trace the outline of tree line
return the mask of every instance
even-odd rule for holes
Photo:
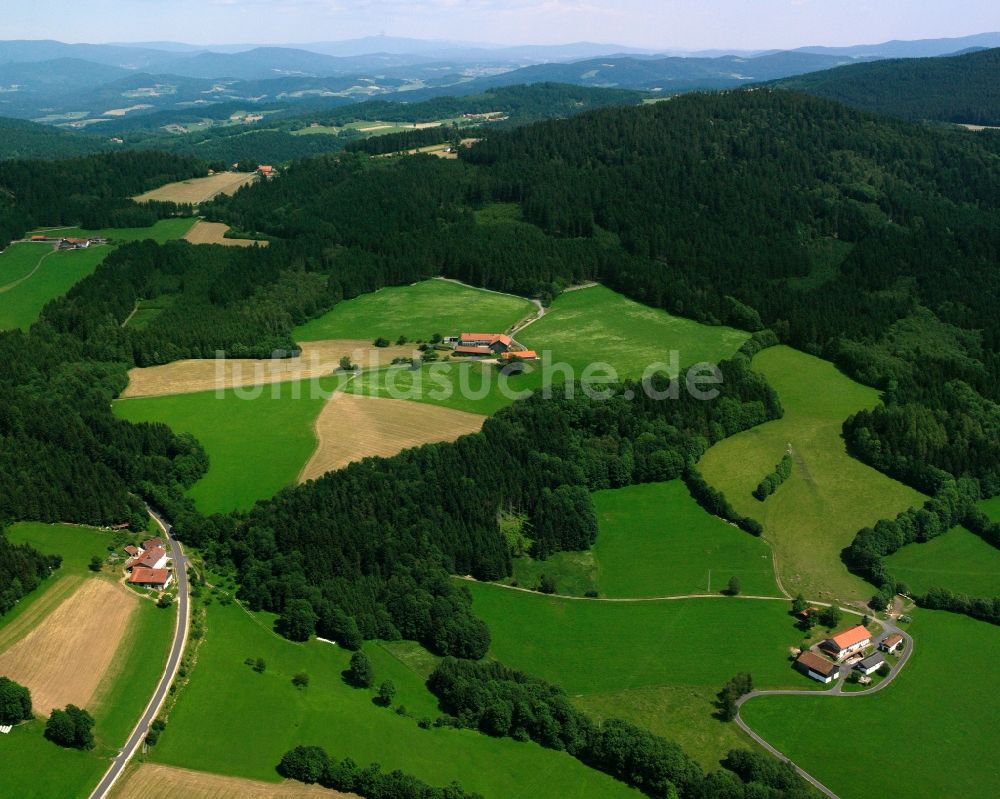
[[[17,602],[36,588],[50,573],[61,565],[61,557],[57,555],[45,555],[26,544],[14,545],[8,539],[0,528],[0,617],[12,609]]]
[[[790,452],[786,452],[773,471],[764,477],[756,487],[752,493],[757,500],[762,502],[770,496],[791,476],[793,465],[793,460]]]

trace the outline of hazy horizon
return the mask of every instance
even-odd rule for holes
[[[822,0],[757,0],[750,9],[744,0],[716,0],[710,5],[689,0],[620,0],[611,7],[588,0],[224,0],[93,0],[84,5],[72,0],[53,0],[15,7],[5,12],[5,39],[48,39],[84,43],[175,42],[196,45],[304,45],[382,35],[493,46],[554,45],[588,42],[654,50],[763,50],[815,46],[845,46],[881,43],[885,41],[959,37],[1000,30],[1000,10],[994,0],[966,0],[961,11],[932,0],[845,0],[835,6]]]

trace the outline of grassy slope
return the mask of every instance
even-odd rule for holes
[[[565,754],[548,751],[533,744],[493,739],[472,731],[418,728],[416,720],[373,705],[374,691],[348,688],[339,674],[347,667],[350,653],[325,643],[294,644],[280,639],[238,607],[213,605],[209,610],[209,629],[191,680],[171,714],[169,725],[152,756],[163,763],[225,774],[276,781],[275,765],[286,750],[297,744],[319,744],[338,757],[350,756],[360,763],[379,762],[387,769],[403,769],[439,786],[455,780],[491,799],[541,799],[625,797],[638,795],[607,777],[585,767]],[[435,716],[434,701],[423,685],[423,677],[378,645],[368,644],[378,681],[392,678],[398,690],[396,700],[417,715]],[[261,676],[242,663],[249,657],[264,656],[268,670]],[[310,686],[301,692],[291,685],[291,677],[302,670],[311,676]]]
[[[125,641],[92,706],[87,708],[94,716],[97,747],[92,753],[65,750],[43,739],[44,721],[40,720],[16,728],[11,734],[0,739],[0,756],[7,762],[31,763],[31,768],[0,768],[0,796],[38,799],[87,797],[107,766],[107,760],[117,752],[144,708],[162,670],[173,631],[174,613],[155,608],[154,603],[143,601],[134,620],[134,634]],[[90,528],[36,523],[19,523],[9,528],[8,537],[16,543],[29,543],[44,552],[61,554],[64,562],[58,573],[0,620],[0,624],[10,625],[18,618],[35,612],[47,614],[63,598],[84,579],[98,579],[86,566],[94,554],[106,555],[111,535]],[[3,646],[13,643],[0,637]]]
[[[722,590],[733,575],[740,578],[742,593],[777,596],[769,548],[765,543],[706,513],[690,496],[685,485],[679,481],[641,485],[595,493],[594,500],[599,521],[599,534],[593,550],[598,567],[598,584],[602,594],[611,597],[664,596]],[[709,570],[711,574],[711,590],[708,586]]]
[[[892,787],[892,794],[920,799],[961,796],[965,799],[992,799],[1000,794],[1000,764],[986,754],[996,743],[996,719],[1000,711],[1000,699],[989,677],[1000,655],[1000,629],[962,616],[921,610],[911,629],[916,641],[913,657],[892,686],[874,696],[843,699],[799,697],[765,697],[752,700],[743,709],[743,718],[762,736],[842,797],[864,797],[872,792],[873,775]]]
[[[526,328],[518,338],[526,346],[540,351],[551,350],[554,363],[567,362],[579,371],[593,362],[604,362],[613,366],[621,377],[641,378],[649,365],[667,361],[671,350],[678,350],[680,366],[706,361],[716,361],[731,356],[748,337],[747,333],[727,327],[706,326],[635,302],[601,285],[561,294],[543,318]]]
[[[502,332],[533,312],[534,306],[529,300],[484,291],[442,280],[430,280],[410,286],[387,288],[340,303],[327,313],[295,329],[292,334],[299,342],[333,339],[374,339],[380,336],[393,341],[403,334],[412,341],[429,339],[435,333],[450,337],[465,332]]]
[[[708,768],[714,766],[731,747],[751,745],[734,727],[714,719],[714,694],[737,672],[750,670],[757,686],[814,688],[790,668],[789,648],[802,640],[784,602],[720,598],[653,602],[617,602],[561,599],[484,584],[470,584],[476,613],[488,622],[493,638],[491,654],[501,661],[562,686],[584,710],[598,717],[624,717],[673,739]]]
[[[734,508],[763,522],[766,537],[775,549],[779,573],[785,588],[791,592],[802,591],[813,598],[868,599],[872,587],[847,572],[840,559],[840,552],[849,545],[860,528],[924,502],[920,494],[849,457],[841,436],[842,423],[850,414],[878,403],[877,391],[854,383],[827,362],[786,347],[776,347],[761,352],[752,362],[755,369],[764,374],[779,394],[786,416],[720,442],[707,453],[699,466],[708,481],[725,492]],[[779,460],[790,443],[796,460],[791,478],[762,504],[752,497],[751,491]]]
[[[115,414],[130,421],[155,421],[167,423],[174,431],[193,433],[204,446],[210,457],[210,470],[189,492],[202,512],[208,513],[250,508],[258,499],[270,497],[282,488],[293,483],[318,444],[312,425],[325,403],[324,397],[311,395],[309,381],[264,386],[255,399],[241,399],[259,392],[226,391],[221,399],[214,391],[162,397],[119,400],[114,405]],[[299,399],[294,398],[296,390],[302,392]]]
[[[49,229],[41,231],[50,235],[56,235],[70,237],[85,237],[89,236],[106,238],[117,241],[127,241],[151,239],[159,243],[182,238],[198,220],[193,217],[161,219],[149,227],[141,228],[108,228],[95,230],[76,227],[67,228]]]
[[[941,587],[975,596],[1000,596],[1000,551],[963,527],[956,527],[945,534],[927,542],[910,544],[885,559],[892,576],[906,583],[911,591],[921,594],[934,587]]]
[[[38,270],[30,278],[0,294],[0,330],[19,328],[25,330],[36,321],[43,307],[51,300],[64,294],[75,284],[92,273],[111,250],[107,245],[80,251],[55,252],[45,259]],[[39,245],[19,245],[33,248],[38,251]]]

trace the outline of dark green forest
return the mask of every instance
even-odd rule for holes
[[[1000,70],[1000,48],[949,57],[887,60],[846,66],[781,80],[775,85],[843,103],[857,108],[913,121],[927,120],[993,126],[1000,125],[1000,88],[996,79]]]

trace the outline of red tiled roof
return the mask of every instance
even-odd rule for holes
[[[162,539],[159,537],[154,537],[143,542],[142,548],[147,550],[156,547],[162,547],[163,543]]]
[[[816,654],[810,651],[805,651],[797,659],[798,663],[813,671],[824,676],[828,676],[834,672],[837,668],[835,664]]]
[[[124,550],[126,553],[134,557],[139,554],[139,549],[133,545],[129,545],[124,548]]]
[[[891,647],[903,641],[902,635],[898,634],[893,634],[886,638],[883,642],[883,646]]]
[[[169,570],[165,569],[154,569],[138,567],[133,570],[129,580],[132,584],[152,584],[161,585],[165,584],[169,576]]]
[[[531,350],[526,350],[522,351],[510,351],[503,353],[501,357],[506,360],[509,360],[515,358],[529,360],[533,360],[538,358],[537,353]]]
[[[496,335],[491,343],[495,343],[499,342],[509,347],[512,343],[512,339],[509,335],[501,334]]]
[[[481,346],[457,346],[454,351],[457,354],[480,355],[489,355],[493,354],[489,347]]]
[[[864,626],[858,625],[830,638],[827,643],[831,643],[835,646],[837,650],[843,650],[851,647],[867,639],[871,639],[871,634]]]
[[[154,547],[146,551],[136,562],[138,566],[149,568],[153,568],[157,562],[158,562],[167,554],[165,550],[160,547]]]
[[[459,336],[461,341],[493,341],[498,339],[500,334],[494,333],[463,333]]]

